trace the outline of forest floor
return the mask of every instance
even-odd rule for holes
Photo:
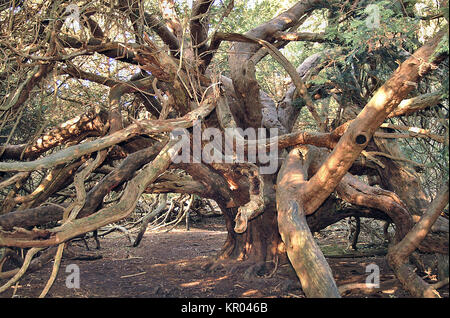
[[[95,240],[89,240],[90,252],[100,254],[101,258],[93,260],[78,260],[63,258],[58,275],[47,297],[52,298],[69,297],[84,298],[109,297],[132,298],[142,297],[155,298],[206,298],[261,298],[265,297],[284,298],[305,298],[294,272],[288,264],[278,264],[276,271],[267,275],[243,279],[242,270],[230,270],[234,266],[219,266],[213,271],[205,271],[205,267],[221,249],[226,237],[226,230],[222,217],[214,217],[192,224],[190,231],[186,231],[183,224],[169,232],[147,232],[138,247],[131,247],[127,238],[118,231],[100,238],[101,250],[95,250]],[[386,261],[385,256],[353,257],[332,256],[338,251],[346,251],[347,245],[345,223],[341,222],[325,229],[315,236],[328,259],[338,286],[351,283],[365,283],[370,271],[366,272],[367,265],[374,264],[379,265],[380,281],[380,288],[375,290],[354,289],[344,293],[342,297],[387,298],[400,298],[411,297],[402,288],[400,282],[395,278]],[[25,298],[36,297],[40,294],[50,276],[52,265],[52,261],[39,270],[28,274],[6,292],[0,294],[0,298],[17,297]],[[66,288],[66,281],[71,273],[69,264],[77,264],[80,272],[80,288]],[[436,282],[436,276],[432,269],[434,256],[428,255],[432,258],[429,264],[430,272],[420,274],[431,282]],[[85,245],[80,242],[70,248],[86,253]],[[448,285],[438,290],[443,298],[449,296]],[[359,241],[360,250],[365,250],[364,234]],[[366,241],[371,241],[367,235]],[[0,281],[1,286],[6,281]]]

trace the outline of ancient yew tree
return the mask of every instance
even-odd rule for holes
[[[0,251],[0,265],[20,247],[27,253],[16,269],[0,273],[5,282],[0,292],[15,283],[26,272],[55,257],[55,272],[67,242],[127,217],[136,209],[144,194],[164,194],[162,201],[153,203],[142,223],[142,228],[166,206],[168,193],[194,194],[185,202],[190,209],[199,198],[214,200],[225,218],[228,237],[215,263],[231,258],[245,267],[248,275],[272,271],[281,262],[290,262],[307,297],[340,297],[333,272],[311,234],[348,217],[381,219],[396,230],[386,259],[399,280],[414,297],[437,297],[437,291],[415,274],[408,257],[416,251],[448,255],[448,5],[447,1],[333,1],[315,0],[293,1],[191,1],[153,0],[76,1],[0,0]],[[42,297],[53,284],[50,278]]]

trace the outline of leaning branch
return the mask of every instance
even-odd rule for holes
[[[313,210],[318,208],[334,190],[336,186],[347,172],[361,152],[365,148],[376,131],[385,119],[416,86],[417,81],[443,60],[444,56],[432,57],[437,47],[447,30],[444,28],[428,41],[408,59],[402,63],[387,82],[381,87],[377,91],[365,107],[351,123],[346,131],[339,141],[330,155],[314,176],[309,180],[304,198],[306,206]]]
[[[208,12],[211,6],[214,1],[210,0],[198,0],[193,3],[190,21],[190,30],[192,42],[192,46],[197,48],[197,55],[201,55],[207,48],[206,42],[208,34]]]
[[[141,134],[152,134],[172,131],[176,128],[190,128],[195,120],[206,117],[215,107],[215,97],[211,94],[206,96],[199,107],[182,117],[160,121],[161,120],[153,120],[145,119],[139,120],[125,128],[115,132],[107,136],[92,141],[69,147],[63,150],[43,158],[27,162],[0,162],[0,171],[30,171],[49,168],[62,164],[81,157],[87,154],[107,148]]]
[[[276,199],[278,215],[278,225],[281,237],[286,247],[288,257],[300,280],[303,290],[307,297],[315,297],[340,298],[339,291],[333,277],[332,272],[323,254],[312,236],[310,229],[306,221],[305,205],[300,194],[308,179],[308,169],[310,164],[315,160],[313,155],[308,151],[305,151],[295,148],[288,155],[279,171],[277,179]]]
[[[179,141],[175,139],[171,139],[162,150],[155,160],[143,168],[128,184],[120,200],[117,204],[104,208],[93,214],[84,218],[73,220],[58,227],[48,230],[42,231],[40,230],[26,231],[22,229],[20,231],[16,230],[12,232],[0,231],[0,246],[33,247],[45,247],[60,244],[80,235],[97,229],[108,224],[116,222],[124,218],[134,211],[135,207],[140,196],[150,184],[170,166],[172,157],[175,153],[174,145]]]
[[[448,203],[449,199],[449,188],[447,183],[424,214],[421,219],[403,239],[389,250],[387,258],[390,265],[405,288],[415,297],[437,298],[439,295],[435,289],[435,286],[427,284],[414,272],[412,267],[408,263],[408,257],[419,245],[424,239],[430,231],[432,226],[438,218],[442,211]]]
[[[274,34],[274,35],[277,40],[290,41],[304,41],[315,42],[319,43],[326,42],[327,40],[325,33],[299,32],[283,32],[279,31]]]
[[[434,92],[421,95],[408,99],[403,100],[386,118],[390,118],[402,116],[406,116],[418,111],[434,106],[440,102],[444,96],[442,92],[438,91]]]

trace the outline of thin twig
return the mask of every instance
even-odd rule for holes
[[[145,270],[144,272],[133,274],[121,276],[120,278],[126,278],[138,276],[146,274]]]

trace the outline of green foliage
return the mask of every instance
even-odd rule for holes
[[[378,1],[375,5],[377,9],[372,12],[367,11],[367,8],[361,8],[358,18],[352,20],[346,25],[342,25],[332,32],[336,35],[339,34],[345,46],[355,55],[366,54],[382,48],[389,48],[399,46],[405,46],[414,49],[417,44],[415,40],[415,32],[417,28],[417,20],[412,18],[401,16],[395,8],[394,2],[388,1]],[[372,18],[369,14],[378,15],[377,20],[379,19],[379,26],[370,24]]]
[[[293,104],[296,109],[301,109],[304,105],[305,107],[306,103],[305,100],[301,97],[296,98],[293,102]]]
[[[446,20],[447,20],[448,23],[449,21],[449,8],[448,6],[443,8],[442,7],[442,11]]]
[[[311,79],[310,82],[311,84],[319,86],[324,84],[330,81],[330,79],[327,73],[328,72],[319,72],[319,74],[318,74]]]
[[[446,146],[442,147],[441,151],[437,153],[437,159],[443,163],[444,168],[442,172],[442,179],[443,181],[448,180],[450,175],[449,172],[449,159],[450,161],[449,152],[449,147],[448,145],[444,145]],[[447,137],[448,139],[448,135],[447,133]]]
[[[447,53],[448,56],[449,50],[449,38],[448,33],[444,35],[444,36],[438,45],[438,46],[432,57],[432,58],[440,55],[446,53]]]

